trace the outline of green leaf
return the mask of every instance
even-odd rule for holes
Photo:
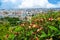
[[[51,33],[48,29],[48,36],[51,36]]]
[[[32,35],[33,31],[29,31],[25,34],[28,36]]]
[[[40,37],[47,37],[46,33],[43,31],[42,32],[42,33]]]
[[[23,30],[23,28],[18,26],[17,26],[14,31],[18,32],[22,30]]]
[[[60,35],[60,31],[59,31],[57,35]]]
[[[8,38],[9,40],[13,40],[15,36],[14,34],[10,34]]]
[[[54,26],[48,26],[50,29],[56,31],[60,31]]]

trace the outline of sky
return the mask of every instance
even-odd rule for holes
[[[26,8],[60,8],[60,0],[0,0],[0,9],[13,9]]]

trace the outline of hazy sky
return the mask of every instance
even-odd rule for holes
[[[60,0],[0,0],[0,9],[11,9],[24,8],[60,8]]]

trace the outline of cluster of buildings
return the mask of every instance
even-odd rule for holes
[[[25,10],[27,9],[23,10],[23,9],[20,10],[0,10],[0,18],[3,17],[8,17],[6,16],[13,17],[20,17],[18,18],[23,19],[27,17],[30,17],[36,14],[37,13],[43,12],[39,10],[37,10],[33,9],[35,10],[31,9],[33,10],[29,9]]]
[[[35,9],[24,9],[12,10],[0,10],[0,18],[3,17],[9,16],[10,17],[20,17],[18,18],[23,19],[27,17],[27,18],[33,16],[37,14],[35,13],[44,13],[42,12],[46,13],[49,9],[41,9],[37,8]]]

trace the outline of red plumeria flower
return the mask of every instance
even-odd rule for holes
[[[47,19],[50,21],[55,20],[52,18]]]
[[[38,29],[37,28],[37,32],[41,31],[42,29],[43,31],[43,27],[42,27]]]

